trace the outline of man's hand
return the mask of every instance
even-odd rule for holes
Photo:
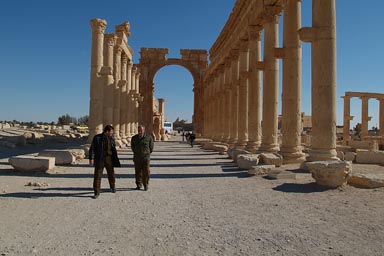
[[[95,165],[94,164],[94,160],[89,160],[90,167],[91,166]]]

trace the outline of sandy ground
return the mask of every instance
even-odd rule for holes
[[[360,255],[384,255],[384,189],[363,190],[347,186],[341,189],[323,191],[314,183],[309,174],[297,170],[297,180],[268,180],[261,177],[247,177],[246,172],[238,170],[231,160],[223,156],[178,142],[162,142],[155,145],[156,149],[152,157],[152,172],[149,191],[135,191],[131,151],[120,150],[123,167],[117,170],[117,194],[109,193],[107,178],[102,180],[104,190],[99,199],[92,199],[93,170],[85,160],[75,167],[56,167],[51,174],[28,175],[12,172],[6,158],[0,159],[0,255]],[[25,186],[27,182],[47,182],[49,187],[38,188]],[[0,153],[4,158],[11,154],[10,149],[1,148]]]

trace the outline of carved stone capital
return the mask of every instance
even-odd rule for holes
[[[237,60],[239,57],[239,49],[231,49],[230,54],[231,59],[233,60]]]
[[[123,32],[128,38],[130,35],[130,31],[129,33],[130,28],[130,24],[129,22],[125,22],[123,23],[115,26],[115,31],[118,32]]]
[[[262,37],[262,34],[263,26],[259,25],[255,26],[249,26],[248,31],[249,36],[249,40],[252,41],[256,40],[257,41],[261,41]]]
[[[278,18],[280,13],[283,9],[283,7],[281,6],[275,6],[269,5],[265,7],[264,15],[263,16],[263,20],[267,23],[273,23],[277,24],[279,19]]]
[[[91,27],[93,32],[101,34],[104,34],[105,28],[106,30],[107,22],[103,19],[92,19],[90,22]]]
[[[115,34],[105,34],[104,37],[104,44],[109,47],[113,47],[114,46],[116,42],[116,38],[117,38]]]

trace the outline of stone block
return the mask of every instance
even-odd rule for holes
[[[344,152],[342,151],[337,151],[337,156],[340,160],[344,160],[345,156]]]
[[[68,150],[70,151],[73,156],[74,156],[76,160],[81,160],[85,158],[86,157],[85,150],[83,149],[72,149]]]
[[[231,157],[236,163],[238,155],[243,154],[250,154],[252,153],[246,150],[240,149],[234,149],[231,154],[232,157]]]
[[[257,154],[240,154],[239,156],[238,154],[236,161],[239,168],[245,170],[251,169],[254,166],[258,165],[259,161],[259,155]]]
[[[374,150],[378,150],[378,145],[377,141],[356,141],[350,140],[349,142],[348,140],[348,144],[352,149],[356,150],[359,149]]]
[[[53,157],[39,157],[24,155],[20,155],[22,156],[17,156],[9,158],[9,162],[15,170],[25,172],[45,172],[49,170],[54,168],[55,164],[55,158]]]
[[[76,163],[76,158],[72,153],[70,150],[44,150],[38,154],[38,156],[49,157],[54,157],[55,159],[55,163],[58,165],[72,165]]]
[[[253,166],[249,169],[248,170],[248,175],[251,176],[263,176],[268,174],[275,166],[273,165],[256,165],[258,166]]]
[[[347,161],[355,162],[356,158],[356,156],[357,154],[353,152],[346,152],[344,156],[344,160]]]
[[[356,163],[363,164],[375,164],[384,165],[384,151],[373,150],[369,150],[357,149],[356,152]]]
[[[336,160],[331,160],[329,161],[322,161],[306,162],[306,166],[310,171],[317,184],[327,187],[332,188],[336,188],[345,184],[350,176],[352,171],[352,163],[348,161]]]
[[[359,188],[366,188],[371,189],[375,188],[384,187],[384,178],[374,174],[362,174],[358,173],[356,174],[352,174],[350,178],[348,180],[348,184]]]
[[[267,177],[271,179],[296,179],[296,174],[292,172],[283,170],[273,169],[269,171]]]
[[[260,156],[260,162],[264,164],[271,164],[276,166],[277,167],[281,166],[283,163],[283,157],[280,155],[276,153],[261,153]]]

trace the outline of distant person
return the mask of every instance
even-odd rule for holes
[[[196,138],[196,135],[192,132],[189,136],[189,138],[191,146],[192,148],[194,146],[194,142]]]
[[[89,161],[90,165],[95,167],[94,174],[94,180],[93,184],[94,194],[94,199],[98,198],[100,194],[101,180],[104,168],[105,167],[107,171],[110,188],[112,193],[116,193],[114,167],[121,167],[116,148],[115,141],[113,137],[114,129],[111,125],[107,125],[104,129],[103,133],[94,136],[91,146],[89,150]]]
[[[185,139],[185,134],[183,130],[182,135],[182,140],[184,143]]]
[[[154,141],[152,136],[145,134],[145,127],[139,124],[138,129],[138,134],[132,137],[131,144],[131,148],[134,154],[133,159],[135,168],[136,190],[140,190],[144,185],[144,190],[146,191],[148,190],[150,175],[150,155],[153,151],[154,147]]]
[[[186,132],[185,137],[187,142],[189,142],[189,138],[190,134],[189,132]]]

